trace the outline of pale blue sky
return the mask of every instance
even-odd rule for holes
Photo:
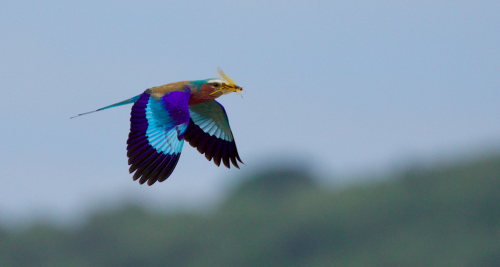
[[[1,1],[0,7],[0,86],[3,98],[0,113],[2,128],[0,143],[1,159],[0,220],[16,220],[49,214],[68,218],[79,214],[94,203],[105,206],[124,201],[137,201],[166,208],[185,206],[200,207],[222,200],[226,189],[267,162],[278,162],[289,156],[312,164],[318,174],[333,180],[355,173],[388,169],[406,157],[437,158],[445,151],[449,153],[500,144],[500,1],[311,1],[182,1],[178,3],[154,1],[49,1]],[[217,66],[222,67],[227,74],[247,91],[242,99],[234,94],[219,98],[227,111],[240,154],[246,165],[240,170],[217,168],[187,144],[173,175],[165,182],[151,187],[138,185],[129,175],[125,151],[129,125],[130,105],[70,120],[70,116],[95,109],[135,96],[150,87],[181,80],[213,78]]]

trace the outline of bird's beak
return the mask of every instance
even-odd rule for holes
[[[231,85],[223,84],[223,86],[218,90],[212,93],[213,94],[220,92],[224,95],[235,92],[237,95],[241,94],[242,90],[243,90],[241,86],[230,84]]]

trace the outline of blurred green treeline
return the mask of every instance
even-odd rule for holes
[[[40,224],[20,232],[0,230],[0,266],[233,266],[468,266],[500,266],[500,156],[427,170],[413,169],[402,173],[396,178],[365,184],[360,184],[337,190],[319,188],[307,171],[285,168],[261,172],[244,184],[216,211],[208,215],[151,213],[138,207],[129,207],[118,211],[98,212],[82,227],[75,229],[61,229],[56,226]]]

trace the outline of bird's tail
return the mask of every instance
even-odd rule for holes
[[[123,105],[130,104],[135,102],[139,99],[140,95],[138,95],[134,97],[117,103],[101,108],[96,110],[79,114],[70,118],[70,119],[84,115],[99,111],[115,107]]]

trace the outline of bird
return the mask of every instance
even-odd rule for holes
[[[231,164],[239,169],[238,162],[244,164],[238,153],[234,137],[230,127],[227,114],[223,106],[215,100],[221,96],[234,92],[238,95],[242,94],[243,89],[224,73],[220,67],[216,73],[218,77],[203,80],[183,81],[175,82],[146,89],[143,93],[126,100],[92,111],[76,115],[72,118],[128,104],[132,104],[130,119],[130,130],[127,142],[127,152],[129,171],[133,176],[134,181],[139,180],[139,184],[146,183],[151,186],[156,182],[163,182],[171,175],[179,160],[185,141],[195,148],[209,160],[220,166],[221,162],[229,169]]]

